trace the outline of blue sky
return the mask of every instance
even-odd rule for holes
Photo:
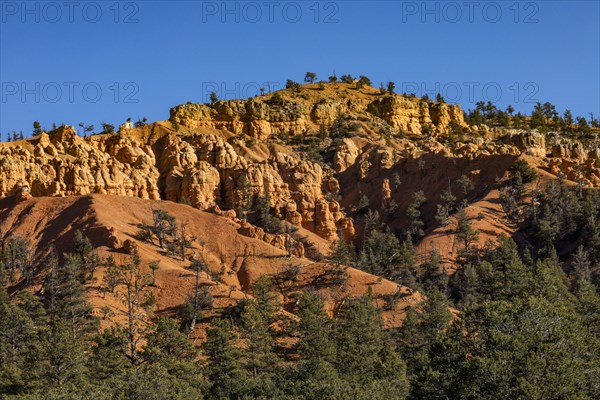
[[[553,102],[560,112],[569,107],[575,115],[600,115],[600,9],[598,1],[449,2],[279,1],[234,2],[208,1],[165,1],[29,2],[1,0],[0,5],[0,133],[15,129],[29,133],[36,118],[48,129],[54,122],[75,125],[81,121],[99,127],[102,120],[117,125],[128,117],[147,117],[150,121],[168,119],[169,107],[189,101],[204,102],[212,89],[222,98],[234,98],[257,94],[259,86],[282,87],[287,79],[302,80],[306,71],[315,71],[323,80],[333,73],[369,76],[377,87],[380,82],[395,81],[397,90],[432,95],[440,91],[449,101],[459,103],[467,110],[478,100],[491,100],[504,109],[510,103],[519,111],[529,112],[536,100]]]

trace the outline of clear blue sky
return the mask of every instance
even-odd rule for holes
[[[0,132],[22,130],[28,135],[36,118],[48,129],[53,122],[76,125],[81,121],[99,126],[101,120],[117,125],[128,117],[147,117],[150,121],[168,119],[169,107],[189,101],[202,102],[215,87],[222,99],[254,95],[260,86],[272,81],[271,87],[282,87],[288,77],[301,82],[306,71],[314,71],[324,80],[335,70],[337,74],[368,75],[377,87],[380,82],[395,81],[397,91],[443,93],[448,100],[472,109],[475,100],[491,100],[503,108],[512,103],[518,111],[529,112],[535,100],[553,102],[560,112],[569,107],[575,115],[600,116],[600,10],[598,1],[479,2],[449,2],[271,1],[242,2],[200,1],[76,1],[73,5],[57,2],[27,2],[2,0],[0,20]]]

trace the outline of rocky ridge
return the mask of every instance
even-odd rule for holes
[[[0,144],[0,197],[15,195],[17,201],[40,196],[77,196],[97,193],[187,203],[198,209],[226,210],[225,215],[234,220],[243,197],[254,198],[269,193],[274,216],[306,229],[329,241],[342,237],[349,241],[355,234],[352,208],[365,193],[372,207],[379,208],[396,201],[402,208],[423,178],[418,176],[437,166],[445,166],[430,173],[430,178],[441,180],[458,164],[471,175],[480,173],[468,161],[504,156],[513,157],[526,153],[539,158],[551,173],[563,173],[570,179],[579,179],[592,186],[600,186],[600,149],[587,149],[580,141],[557,138],[549,146],[542,133],[511,130],[492,135],[481,130],[460,140],[449,141],[445,138],[457,129],[470,133],[459,106],[433,102],[407,96],[384,94],[373,88],[358,90],[343,84],[335,84],[322,91],[315,85],[305,85],[300,92],[287,90],[246,100],[220,101],[210,104],[185,104],[172,108],[170,120],[116,133],[79,137],[73,127],[65,126],[26,140]],[[271,237],[253,227],[246,227],[246,234],[286,246],[281,238]],[[405,180],[415,180],[414,185],[396,187],[393,181],[398,174]],[[323,158],[310,156],[310,147],[317,139]],[[295,252],[299,255],[304,251],[298,247]]]

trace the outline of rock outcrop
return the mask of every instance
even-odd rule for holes
[[[389,214],[406,207],[398,196],[404,189],[398,181],[431,179],[434,186],[446,178],[442,165],[455,165],[458,159],[466,167],[487,157],[512,160],[524,153],[536,157],[552,172],[561,172],[571,179],[581,179],[592,186],[600,186],[600,149],[588,149],[579,141],[550,136],[548,147],[545,135],[534,131],[513,131],[480,130],[459,140],[445,137],[449,132],[470,132],[459,106],[402,95],[385,93],[370,87],[358,88],[342,83],[326,85],[326,90],[314,85],[303,86],[300,91],[286,90],[246,100],[218,101],[211,104],[184,104],[171,109],[170,120],[136,128],[129,127],[118,133],[79,137],[73,127],[64,126],[30,139],[0,144],[0,197],[13,196],[18,203],[32,196],[75,196],[95,193],[174,201],[234,217],[241,212],[254,224],[260,216],[248,210],[268,192],[272,215],[315,233],[328,241],[351,240],[355,235],[354,221],[344,211],[356,212],[355,205],[364,194],[373,208],[384,207]],[[283,239],[245,225],[245,234],[281,247]]]
[[[521,131],[519,132],[510,132],[502,139],[505,143],[514,145],[520,150],[528,153],[534,156],[541,157],[545,157],[547,152],[546,146],[546,142],[544,134],[534,131]]]
[[[340,190],[336,179],[324,172],[320,165],[301,158],[297,155],[285,153],[274,147],[266,146],[260,158],[248,156],[241,148],[235,148],[221,136],[200,134],[178,135],[171,133],[147,142],[141,141],[133,136],[120,134],[98,135],[85,139],[77,136],[74,128],[65,126],[41,136],[16,143],[4,143],[0,145],[0,196],[14,195],[16,201],[22,201],[32,196],[62,196],[83,195],[95,193],[137,197],[148,199],[162,199],[186,203],[203,210],[213,207],[235,210],[242,190],[248,204],[265,193],[270,194],[274,215],[295,225],[304,227],[330,240],[337,239],[338,222],[346,218],[335,203],[325,200],[325,193]],[[352,233],[351,220],[342,223],[347,234]]]
[[[405,133],[420,134],[427,132],[443,135],[452,129],[452,124],[467,129],[460,106],[423,100],[410,96],[383,93],[373,88],[356,89],[350,85],[340,83],[334,85],[323,95],[319,89],[305,88],[299,93],[289,90],[278,92],[274,95],[246,100],[218,101],[211,104],[195,104],[189,103],[172,108],[170,112],[170,120],[176,125],[192,130],[205,128],[230,131],[236,135],[245,135],[258,139],[264,139],[274,134],[287,133],[295,135],[310,131],[314,131],[331,126],[340,115],[351,115],[382,119],[394,130]]]
[[[160,199],[157,184],[159,174],[150,148],[141,148],[132,138],[122,137],[117,140],[102,142],[103,149],[97,147],[98,143],[92,143],[77,136],[73,127],[64,126],[21,144],[0,143],[0,196],[16,195],[22,186],[28,186],[31,196],[50,196],[83,195],[93,193],[133,196],[148,199]]]

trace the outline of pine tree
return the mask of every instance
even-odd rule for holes
[[[317,78],[317,74],[314,72],[307,72],[305,76],[304,81],[307,83],[314,83],[314,82]]]
[[[156,270],[157,272],[160,268],[160,261],[158,260],[153,260],[148,265],[151,271],[152,277],[151,287],[152,286],[156,286]]]
[[[166,246],[166,242],[168,237],[174,235],[176,231],[176,221],[175,217],[168,213],[167,211],[158,209],[154,209],[152,213],[153,215],[153,224],[151,228],[152,232],[155,234],[159,241],[159,245],[163,250]]]
[[[40,378],[42,365],[41,340],[40,334],[45,327],[39,325],[22,309],[12,304],[3,286],[0,285],[0,396],[23,393],[40,385]]]
[[[408,377],[412,377],[419,369],[423,368],[427,365],[429,348],[426,336],[422,329],[419,314],[412,308],[408,308],[402,326],[394,332],[394,338],[397,344],[398,349],[404,361],[406,361]]]
[[[430,338],[442,333],[449,327],[452,317],[447,305],[447,300],[444,294],[436,288],[434,288],[427,293],[427,301],[425,302],[423,314],[423,330],[428,334]]]
[[[47,335],[43,345],[43,359],[48,363],[44,373],[44,380],[51,386],[61,386],[68,383],[75,385],[82,383],[86,372],[85,363],[86,356],[84,352],[84,344],[81,338],[73,336],[72,325],[72,321],[66,320],[59,317],[53,318]]]
[[[153,364],[157,364],[164,368],[171,375],[185,381],[191,386],[197,385],[200,380],[200,371],[195,362],[197,351],[193,344],[187,339],[186,335],[180,332],[176,321],[167,317],[159,317],[156,322],[151,332],[146,335],[147,343],[143,352],[142,357],[145,361]]]
[[[448,277],[442,264],[442,258],[439,252],[435,248],[429,252],[429,257],[422,266],[421,282],[426,291],[436,288],[442,292],[446,292],[448,283]]]
[[[33,124],[33,136],[37,136],[41,134],[43,131],[41,127],[41,125],[39,121],[34,121]]]
[[[112,327],[101,332],[96,335],[93,341],[95,343],[92,349],[92,355],[89,362],[89,368],[93,372],[95,379],[102,381],[109,381],[116,376],[123,375],[132,366],[127,356],[128,348],[127,331],[121,327]]]
[[[351,245],[347,244],[344,239],[339,239],[333,243],[331,247],[331,251],[328,257],[330,262],[335,266],[352,266],[355,259],[355,255]]]
[[[271,214],[271,197],[266,184],[264,190],[263,196],[259,197],[256,204],[255,210],[258,214],[260,226],[268,233],[282,233],[282,224],[280,220]]]
[[[148,329],[148,321],[151,310],[146,306],[149,293],[146,288],[149,286],[150,280],[148,276],[143,272],[139,252],[135,247],[130,262],[119,267],[119,277],[118,282],[122,288],[117,295],[125,304],[126,329],[128,342],[128,357],[133,367],[139,363],[139,357],[138,352],[140,342],[143,340]]]
[[[408,218],[410,222],[410,232],[417,240],[425,235],[423,228],[424,224],[421,217],[422,214],[420,208],[426,201],[425,193],[421,190],[414,193],[413,192],[412,201],[409,205],[406,212]]]
[[[450,215],[453,210],[455,204],[456,198],[452,193],[450,189],[443,191],[440,197],[440,204],[437,205],[437,210],[435,218],[441,226],[445,226],[448,224]]]
[[[390,80],[387,84],[387,90],[389,94],[393,94],[395,91],[395,83],[391,81]]]
[[[298,325],[298,329],[301,337],[297,345],[297,349],[303,366],[303,373],[310,374],[315,369],[326,368],[321,364],[326,363],[331,364],[335,358],[335,345],[331,337],[332,329],[332,322],[326,313],[323,308],[323,301],[316,295],[304,291],[298,303],[298,314],[300,321]]]
[[[92,308],[87,302],[85,296],[85,289],[82,283],[83,277],[83,262],[80,255],[64,254],[65,261],[61,264],[55,263],[51,264],[51,270],[45,286],[45,293],[49,294],[46,299],[48,303],[48,313],[53,318],[59,318],[69,323],[71,333],[73,340],[80,339],[90,333],[94,328],[97,321],[91,314]]]
[[[478,232],[472,228],[465,210],[463,209],[459,211],[457,218],[456,238],[462,243],[462,248],[459,253],[464,260],[464,261],[468,261],[472,257],[473,253],[473,243],[478,240]]]
[[[379,315],[377,311],[370,303],[370,299],[363,298],[356,300],[347,300],[336,328],[335,335],[337,351],[336,360],[336,368],[344,376],[352,379],[365,381],[375,376],[378,357],[382,344]]]
[[[275,290],[272,279],[266,275],[262,275],[253,283],[252,290],[252,294],[255,301],[257,310],[264,318],[268,324],[272,323],[275,319],[275,313],[279,310],[280,306],[278,295]]]
[[[359,299],[346,301],[334,333],[337,348],[335,365],[341,377],[349,381],[351,385],[358,384],[363,384],[367,387],[377,382],[380,387],[380,391],[393,398],[404,398],[408,391],[408,381],[406,377],[406,367],[393,348],[393,344],[382,330],[380,317],[378,311],[371,303],[371,299],[366,297]]]
[[[579,301],[578,310],[583,319],[583,324],[591,334],[593,334],[596,338],[600,340],[600,297],[595,286],[589,280],[584,277],[581,277],[577,279],[575,287],[575,294]]]
[[[273,369],[277,359],[273,351],[273,339],[270,334],[269,323],[266,315],[268,311],[261,308],[259,302],[248,302],[244,307],[241,316],[241,324],[243,331],[243,336],[246,340],[247,346],[243,353],[244,363],[244,368],[249,372],[252,377],[261,379],[271,380]],[[273,385],[270,381],[267,385]]]
[[[468,192],[474,188],[474,184],[468,176],[463,174],[456,182],[462,190],[463,197],[466,198]]]
[[[201,318],[201,311],[203,306],[204,298],[203,298],[200,286],[200,273],[209,271],[207,266],[201,259],[193,259],[189,268],[194,272],[195,278],[194,290],[192,295],[184,305],[182,310],[182,316],[184,320],[184,323],[188,324],[189,331],[192,332],[198,319]]]
[[[84,281],[93,280],[95,271],[101,263],[100,257],[95,250],[92,243],[88,237],[83,234],[80,230],[76,230],[74,238],[75,252],[84,261],[83,272],[83,277]]]
[[[208,360],[208,362],[204,370],[207,377],[211,383],[210,392],[211,397],[216,399],[229,398],[240,398],[246,390],[245,386],[250,377],[242,367],[241,360],[241,352],[236,344],[237,336],[228,321],[220,319],[214,319],[211,324],[211,328],[207,330],[207,340],[202,346],[204,353]]]

